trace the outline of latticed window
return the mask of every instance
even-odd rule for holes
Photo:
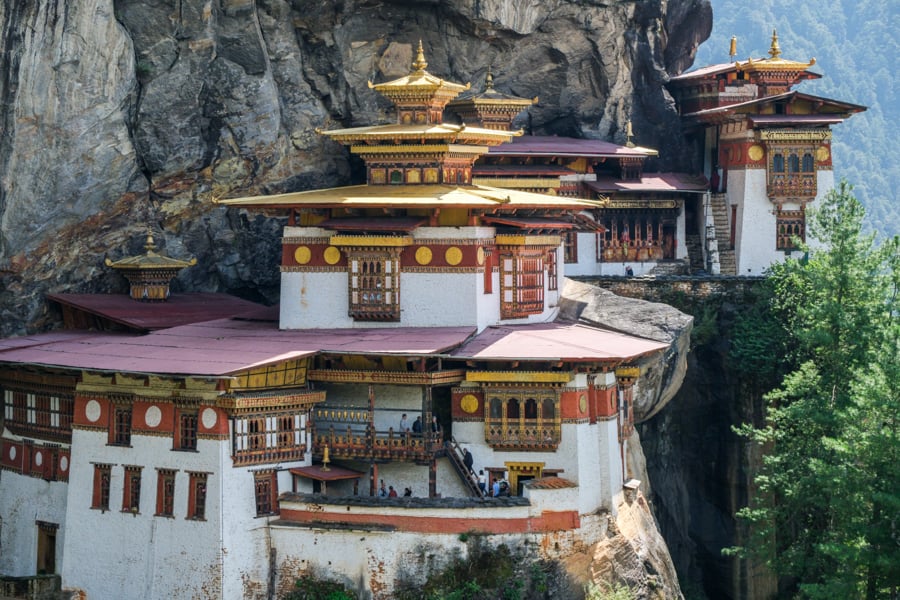
[[[157,501],[156,516],[174,517],[174,501],[175,487],[176,471],[171,469],[157,469]]]
[[[139,512],[140,508],[141,482],[141,466],[124,466],[125,475],[125,479],[123,487],[123,499],[122,510],[135,513]]]
[[[130,406],[115,405],[113,417],[112,429],[110,437],[110,444],[114,445],[129,446],[131,441],[132,410]]]
[[[544,252],[537,249],[529,249],[501,255],[501,318],[507,319],[523,317],[533,314],[540,314],[544,309]]]
[[[399,252],[392,250],[348,250],[349,293],[350,299],[349,313],[352,318],[363,321],[400,321],[400,297]]]
[[[207,483],[208,473],[196,472],[188,472],[189,480],[188,511],[187,518],[194,520],[205,520],[206,510],[207,488]]]
[[[805,212],[801,210],[790,211],[784,210],[778,212],[776,223],[777,232],[776,239],[776,249],[781,250],[793,250],[798,248],[797,240],[801,241],[805,241]]]
[[[277,493],[277,475],[275,471],[263,471],[254,473],[254,483],[256,510],[256,516],[264,516],[278,514]]]
[[[3,395],[5,425],[17,434],[24,435],[38,435],[68,441],[71,436],[71,423],[74,410],[74,399],[72,395],[46,390],[25,391],[5,389]]]
[[[805,173],[810,173],[814,171],[814,159],[812,154],[807,152],[803,155],[802,162],[802,171]]]
[[[179,412],[179,422],[178,439],[176,447],[181,450],[197,450],[198,414],[193,411],[187,411],[183,412]]]
[[[813,149],[802,145],[791,145],[779,146],[768,147],[769,160],[767,170],[767,189],[769,197],[778,198],[810,198],[815,197],[817,190],[814,155]]]
[[[109,509],[110,492],[111,470],[111,465],[107,464],[94,464],[93,490],[91,508],[105,511]]]
[[[523,389],[508,388],[489,390],[485,407],[485,430],[486,442],[494,448],[529,450],[541,450],[556,449],[560,440],[560,426],[559,399],[557,391],[553,388],[535,389],[531,388]]]
[[[282,413],[243,415],[235,418],[233,434],[233,458],[235,465],[248,464],[258,464],[288,460],[299,460],[303,458],[306,447],[306,413],[286,412]]]

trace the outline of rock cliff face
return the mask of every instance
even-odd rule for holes
[[[257,300],[274,301],[277,293],[277,222],[226,211],[210,202],[215,197],[309,189],[350,183],[355,170],[344,149],[315,134],[314,129],[390,121],[390,106],[365,84],[408,73],[414,43],[423,40],[430,72],[478,86],[490,65],[497,89],[541,100],[519,124],[532,133],[582,136],[624,141],[624,122],[631,117],[639,144],[661,148],[664,166],[675,167],[682,153],[677,116],[663,85],[669,75],[690,66],[695,48],[711,31],[709,0],[459,0],[451,2],[399,0],[346,0],[315,3],[281,0],[91,0],[38,3],[1,0],[0,5],[0,301],[0,335],[47,327],[53,320],[42,300],[46,292],[124,289],[122,281],[99,266],[105,253],[114,258],[139,250],[144,229],[151,225],[170,256],[197,255],[202,266],[184,272],[175,289],[226,291]]]

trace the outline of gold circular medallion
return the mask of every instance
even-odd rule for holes
[[[311,258],[311,249],[307,246],[300,246],[295,249],[294,256],[295,260],[297,264],[304,265],[310,262]]]
[[[341,254],[339,249],[333,246],[330,246],[324,250],[324,257],[326,264],[333,265],[339,262],[341,257]]]
[[[480,247],[477,250],[477,264],[480,266],[484,264],[485,260],[485,253],[484,248]]]
[[[764,151],[763,147],[757,144],[753,144],[748,150],[748,156],[752,162],[756,162],[760,161],[764,155]]]
[[[585,394],[580,394],[579,399],[579,408],[581,413],[586,413],[588,408],[587,399]]]
[[[830,149],[824,145],[819,147],[816,151],[816,158],[818,162],[823,162],[827,161],[830,157]]]
[[[423,265],[427,265],[431,263],[432,259],[432,250],[424,245],[416,250],[415,254],[415,258],[418,264]]]
[[[474,413],[478,408],[478,400],[474,395],[470,394],[466,394],[461,398],[460,402],[460,406],[463,411],[467,413]]]
[[[445,258],[446,262],[450,265],[458,265],[462,260],[463,255],[461,249],[454,246],[447,249],[445,253]]]

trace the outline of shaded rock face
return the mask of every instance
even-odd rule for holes
[[[707,0],[620,2],[578,0],[339,1],[315,3],[281,0],[91,0],[42,3],[3,1],[0,9],[0,336],[43,328],[55,320],[42,303],[45,292],[125,290],[125,283],[98,268],[105,254],[118,259],[141,240],[148,224],[156,228],[158,244],[174,257],[198,256],[200,266],[182,272],[173,290],[223,291],[267,302],[277,299],[277,260],[267,262],[277,250],[278,227],[214,206],[212,198],[308,189],[348,184],[359,169],[343,148],[315,134],[314,129],[384,122],[394,119],[390,105],[365,84],[408,73],[413,45],[422,38],[431,73],[478,86],[491,65],[496,89],[541,101],[516,123],[534,133],[594,137],[624,142],[624,121],[632,118],[638,144],[661,148],[663,167],[676,169],[683,153],[676,112],[662,84],[690,64],[696,45],[710,33],[712,11]]]

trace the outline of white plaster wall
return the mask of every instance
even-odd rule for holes
[[[216,441],[199,439],[197,452],[173,452],[171,437],[132,435],[132,448],[106,446],[107,432],[73,430],[72,459],[67,500],[66,530],[62,571],[63,586],[84,589],[90,598],[129,598],[139,589],[146,598],[189,597],[201,594],[201,590],[212,590],[217,593],[222,574],[219,551],[221,502],[220,447],[228,445]],[[175,518],[155,517],[157,467],[177,469],[175,492]],[[207,483],[206,521],[187,520],[188,471],[210,472]],[[121,512],[124,475],[122,464],[143,466],[140,511],[136,514]],[[113,464],[111,475],[110,511],[91,510],[93,473],[93,462]]]
[[[0,471],[0,573],[9,576],[28,576],[36,574],[38,529],[35,522],[39,520],[59,525],[56,540],[56,566],[59,573],[63,560],[63,553],[66,530],[66,503],[68,483],[62,482],[52,482],[7,471]]]
[[[766,185],[766,169],[745,169],[730,171],[728,184],[730,200],[733,205],[737,198],[731,199],[732,193],[737,193],[739,198],[738,202],[735,253],[738,275],[760,275],[771,264],[783,258],[783,253],[775,250],[776,221],[774,206],[768,199]]]
[[[596,233],[591,232],[579,232],[577,235],[577,255],[578,261],[574,263],[566,263],[562,260],[564,253],[560,252],[558,256],[558,263],[565,271],[565,275],[570,276],[584,276],[597,274],[598,269]]]
[[[623,469],[622,457],[618,440],[618,420],[614,417],[604,421],[599,421],[595,427],[598,435],[599,446],[601,450],[601,463],[600,468],[605,484],[602,497],[603,507],[614,514],[619,501],[617,499],[621,493],[625,473]]]

